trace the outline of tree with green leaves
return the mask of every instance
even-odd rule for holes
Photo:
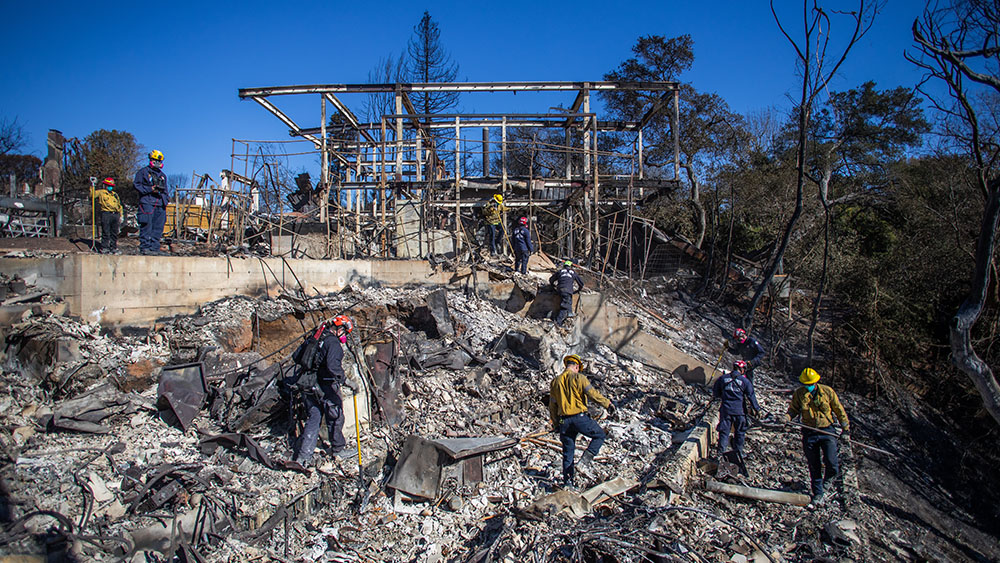
[[[116,187],[125,202],[138,201],[133,186],[134,175],[145,159],[144,147],[138,143],[133,135],[126,131],[100,129],[89,134],[82,140],[72,140],[69,144],[63,181],[63,198],[70,200],[89,198],[90,177],[104,178],[110,176],[116,179]]]
[[[747,136],[742,117],[731,110],[725,100],[713,93],[703,93],[686,84],[679,87],[679,134],[681,166],[688,184],[688,203],[693,209],[693,243],[701,247],[706,236],[707,219],[702,193],[710,170],[728,159],[734,158],[737,148],[746,144]],[[601,93],[611,114],[625,120],[637,120],[654,108],[660,109],[644,128],[643,165],[649,168],[652,176],[663,175],[674,161],[673,135],[669,106],[673,93],[610,90]],[[673,38],[652,35],[640,37],[632,48],[634,56],[624,61],[614,70],[605,74],[605,80],[634,82],[663,81],[676,81],[683,72],[691,67],[694,59],[693,41],[688,34]],[[630,144],[632,140],[622,138],[623,144]]]
[[[814,352],[814,335],[821,305],[828,282],[832,239],[831,224],[839,207],[880,199],[891,179],[892,172],[889,167],[900,160],[908,148],[918,147],[931,126],[923,117],[920,97],[906,87],[879,91],[870,80],[857,89],[832,93],[813,120],[809,137],[808,164],[805,175],[816,188],[823,215],[823,254],[807,340],[807,358],[810,363]]]

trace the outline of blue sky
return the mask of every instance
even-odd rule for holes
[[[28,152],[44,156],[46,131],[54,127],[70,137],[83,137],[97,128],[130,130],[143,145],[165,152],[167,173],[211,172],[230,167],[231,139],[288,139],[287,128],[257,104],[237,98],[238,88],[298,84],[367,82],[367,74],[381,56],[401,52],[425,9],[429,11],[442,30],[442,43],[459,65],[461,81],[596,80],[627,57],[638,35],[693,35],[696,63],[682,78],[700,90],[719,93],[736,111],[747,112],[770,107],[786,109],[796,85],[794,52],[776,28],[766,1],[649,2],[546,2],[515,0],[504,2],[184,2],[21,2],[2,0],[0,12],[7,23],[0,38],[5,60],[0,67],[0,117],[18,118],[32,138]],[[910,43],[910,26],[924,4],[915,0],[889,0],[871,33],[859,45],[830,88],[846,89],[874,79],[880,87],[913,86],[921,74],[902,58]],[[553,100],[523,95],[503,100],[479,93],[462,100],[464,111],[545,111],[551,104],[572,102],[571,93]],[[295,102],[278,100],[304,126],[319,126],[319,100],[312,97]],[[801,3],[780,0],[778,8],[791,30],[801,30]],[[846,22],[834,20],[833,38],[847,34]],[[361,97],[344,99],[360,114]],[[823,3],[835,9],[855,3],[838,1]]]

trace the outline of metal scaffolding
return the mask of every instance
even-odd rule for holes
[[[644,276],[656,232],[651,222],[635,215],[638,204],[650,197],[679,186],[678,84],[674,82],[598,82],[532,82],[341,84],[241,88],[239,98],[254,100],[289,127],[291,137],[306,141],[321,157],[321,177],[315,189],[317,204],[307,217],[324,225],[329,257],[425,257],[447,249],[459,257],[476,248],[477,209],[494,193],[503,194],[506,207],[532,219],[533,235],[548,254],[583,259],[593,268],[611,268]],[[413,94],[567,92],[575,94],[568,106],[541,113],[419,113],[411,98]],[[673,111],[669,114],[674,155],[671,179],[651,178],[643,163],[643,130],[656,115],[672,103]],[[591,93],[615,90],[654,92],[658,101],[637,121],[601,120],[591,109]],[[317,96],[320,121],[318,127],[304,127],[276,105],[281,96]],[[374,121],[362,122],[343,100],[360,95],[391,96],[390,108]],[[599,148],[600,135],[633,132],[631,152],[623,153]],[[249,141],[234,140],[232,169],[243,163],[243,177],[258,175],[247,166],[253,155]],[[560,169],[539,170],[535,157],[544,153],[561,158]],[[528,131],[563,131],[556,144]],[[528,155],[528,169],[511,161]],[[482,139],[468,137],[471,129],[482,129]],[[240,155],[236,148],[237,141],[246,148]]]

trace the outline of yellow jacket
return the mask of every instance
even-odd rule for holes
[[[582,374],[566,369],[551,382],[549,405],[550,415],[553,425],[558,425],[561,418],[586,412],[588,397],[605,408],[609,407],[610,401],[606,398],[590,384],[587,378]]]
[[[845,411],[835,391],[829,386],[817,384],[814,394],[810,394],[804,386],[797,389],[794,393],[787,411],[789,420],[801,414],[802,423],[807,426],[822,429],[831,426],[834,422],[834,416],[838,420],[844,430],[849,430],[849,421]]]
[[[501,213],[507,209],[502,203],[497,204],[495,200],[491,200],[486,203],[483,209],[484,220],[485,219],[489,225],[499,225],[502,220]]]
[[[123,210],[119,196],[116,192],[105,189],[96,190],[91,186],[90,196],[94,199],[94,204],[97,210],[104,211],[115,212],[121,214]]]

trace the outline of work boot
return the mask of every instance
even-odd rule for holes
[[[812,497],[810,505],[814,507],[818,507],[822,505],[825,501],[825,496],[826,498],[825,492],[821,491]]]
[[[332,450],[329,452],[332,457],[336,457],[342,459],[357,458],[358,453],[357,449],[341,449],[339,450]]]
[[[589,473],[592,468],[593,459],[593,455],[589,452],[584,452],[579,463],[577,464],[577,468],[582,471]]]

